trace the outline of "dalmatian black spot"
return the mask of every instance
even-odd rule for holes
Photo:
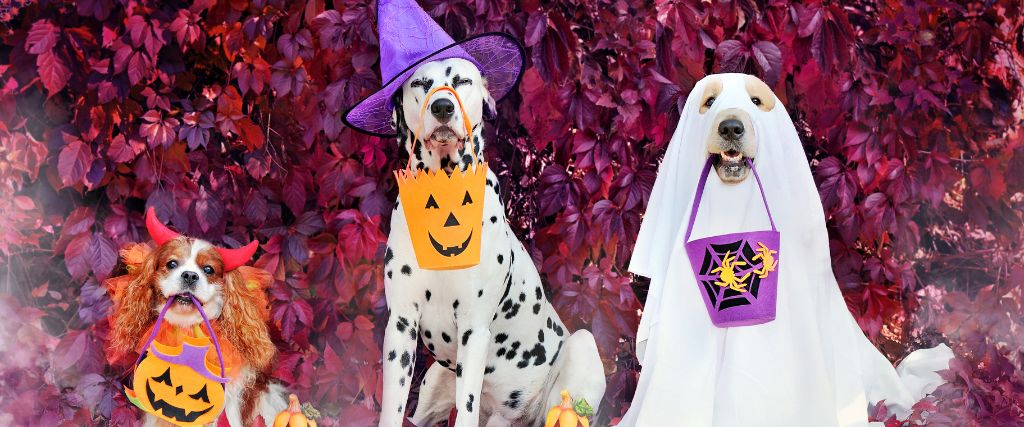
[[[453,310],[457,310],[459,306],[459,301],[457,300],[455,300],[452,305]]]
[[[405,384],[405,377],[401,377],[399,381],[400,386],[404,386]]]
[[[384,260],[385,265],[387,265],[394,257],[393,250],[389,247],[387,247],[386,250]]]
[[[486,366],[484,373],[486,375],[493,373],[495,370],[495,368],[496,367],[488,365],[490,366]]]
[[[447,360],[438,360],[437,363],[443,367],[447,368],[450,366],[450,362]]]
[[[388,360],[390,361],[394,361],[397,356],[395,351],[393,350],[391,350],[388,355]]]
[[[468,399],[466,406],[468,412],[472,412],[473,408],[474,396],[471,392],[471,394],[469,394]]]
[[[504,348],[499,348],[496,353],[497,358],[498,357],[502,357],[506,353],[506,349]]]
[[[427,347],[429,351],[433,354],[435,350],[435,345],[434,347],[433,343],[428,343]]]
[[[544,342],[544,334],[543,330],[538,330],[538,338],[539,342]]]
[[[564,343],[564,341],[560,341],[555,353],[554,354],[551,359],[549,363],[549,365],[553,365],[553,364],[557,359],[561,349]]]
[[[499,264],[503,263],[503,260],[504,258],[502,254],[498,254],[497,257],[497,261]]]
[[[521,306],[520,304],[516,303],[511,308],[505,315],[505,319],[510,319],[514,317],[518,314],[519,309]]]
[[[402,355],[400,361],[402,367],[408,367],[411,361],[411,357],[408,351],[404,351]]]
[[[443,332],[442,331],[442,336],[441,334],[442,339],[445,343],[449,343],[451,342],[451,338],[450,337],[447,333]]]
[[[427,301],[429,301],[431,297],[431,293],[430,290],[426,290],[425,293],[425,297]],[[550,324],[550,320],[549,318],[549,322]]]
[[[411,267],[408,265],[404,265],[401,267],[401,271],[403,275],[410,276],[411,274]]]
[[[495,343],[501,344],[502,343],[506,341],[508,337],[508,335],[504,333],[499,333],[495,335]]]
[[[432,335],[430,331],[428,330],[424,330],[424,334],[425,338],[430,339],[432,338]]]
[[[478,290],[478,298],[482,297],[484,292],[483,289],[479,289],[481,290]]]
[[[462,365],[461,363],[457,363],[456,368],[456,375],[457,377],[461,377],[462,375]]]
[[[398,413],[402,413],[404,412],[403,409],[403,405],[399,405],[398,409]]]
[[[543,297],[543,293],[541,287],[539,287],[539,286],[535,288],[535,297],[537,300],[541,300]]]
[[[392,271],[390,270],[389,269],[386,273],[386,274],[389,280],[390,279],[392,278]]]
[[[520,403],[521,391],[516,390],[509,394],[509,399],[504,402],[504,405],[512,409],[516,409],[520,406],[521,402]]]
[[[399,317],[398,321],[396,323],[396,327],[399,332],[404,332],[409,325],[409,321],[405,318],[403,317]]]
[[[496,223],[497,221],[497,217],[495,216],[491,216],[490,218],[490,222],[492,223]]]
[[[525,302],[526,297],[525,293],[523,293],[521,292],[519,296],[519,301],[521,302]]]
[[[461,342],[462,342],[462,345],[466,345],[468,341],[468,340],[474,330],[470,329],[463,334]]]
[[[514,304],[512,300],[506,300],[502,306],[501,308],[501,312],[505,313],[512,309],[513,304]]]
[[[505,356],[507,360],[511,360],[514,359],[517,353],[517,351],[515,350],[509,350],[506,354]]]
[[[540,313],[541,308],[541,304],[539,303],[537,303],[533,305],[533,312],[535,315]]]

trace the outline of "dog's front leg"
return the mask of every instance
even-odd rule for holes
[[[417,334],[419,315],[415,310],[391,310],[384,339],[383,356],[383,390],[381,414],[379,426],[384,427],[399,427],[403,425],[406,406],[416,354]]]
[[[487,360],[487,353],[490,336],[489,321],[480,321],[459,329],[459,346],[457,352],[458,363],[456,367],[456,404],[457,412],[456,427],[478,427],[480,415],[480,400],[482,384]]]

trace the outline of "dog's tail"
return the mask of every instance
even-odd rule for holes
[[[288,405],[287,398],[288,391],[281,385],[271,381],[268,375],[262,374],[257,377],[252,385],[246,389],[246,393],[242,397],[242,418],[248,421],[246,425],[253,425],[256,417],[262,417],[265,426],[271,426],[277,414],[286,409]]]
[[[264,425],[271,426],[277,414],[286,409],[288,405],[287,398],[287,390],[279,384],[275,383],[269,383],[265,391],[259,397],[256,409],[257,415],[263,417]]]

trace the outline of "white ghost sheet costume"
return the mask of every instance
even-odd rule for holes
[[[869,404],[884,400],[890,412],[901,418],[908,416],[912,405],[943,382],[936,371],[946,369],[953,352],[945,345],[913,352],[896,368],[868,341],[847,308],[833,274],[823,208],[800,141],[787,111],[777,97],[772,111],[762,111],[749,99],[742,74],[721,74],[703,78],[692,90],[659,171],[628,269],[652,280],[637,334],[637,354],[643,368],[631,407],[618,426],[867,426]],[[706,141],[717,112],[728,107],[743,109],[750,114],[758,144],[754,163],[763,183],[764,192],[781,237],[776,320],[764,324],[730,328],[715,328],[703,303],[684,246],[686,227],[701,170],[708,156]],[[769,220],[752,173],[738,184],[724,184],[714,172],[708,179],[690,240],[728,233],[770,229]],[[724,86],[708,112],[699,113],[703,90],[711,78],[721,79]]]

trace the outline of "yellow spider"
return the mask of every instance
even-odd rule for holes
[[[756,249],[757,255],[751,258],[752,262],[761,259],[762,261],[762,267],[754,272],[756,274],[762,279],[767,277],[770,272],[775,271],[778,262],[773,255],[778,253],[778,251],[770,249],[761,242],[758,242],[758,248]]]
[[[722,281],[716,281],[715,284],[722,287],[728,287],[738,292],[746,292],[746,284],[744,283],[751,274],[749,272],[738,280],[733,269],[747,264],[741,261],[735,261],[735,256],[731,256],[728,250],[722,261],[721,266],[712,270],[711,273],[720,273],[719,279]]]

